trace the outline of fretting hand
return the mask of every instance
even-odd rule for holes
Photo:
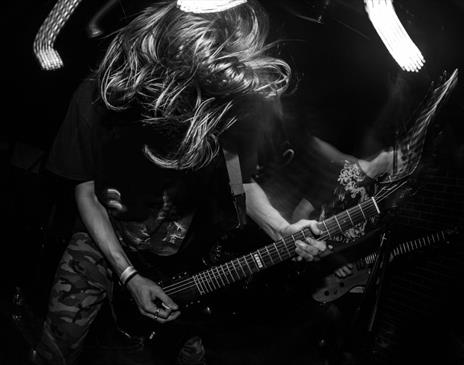
[[[321,241],[310,237],[306,237],[304,241],[298,239],[295,243],[297,256],[298,254],[297,260],[304,260],[308,261],[318,260],[321,253],[326,250],[326,245],[325,241]],[[317,226],[317,221],[313,220],[307,220],[303,219],[295,223],[288,226],[281,232],[283,237],[293,234],[302,230],[309,227],[313,234],[317,236],[321,234],[321,232]]]

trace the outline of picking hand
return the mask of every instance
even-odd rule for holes
[[[306,237],[305,241],[299,240],[296,241],[296,250],[295,250],[298,255],[297,260],[302,260],[311,261],[319,259],[318,255],[326,250],[326,245],[325,241],[321,241],[310,237]],[[291,235],[307,227],[309,227],[314,235],[320,235],[321,231],[317,227],[317,221],[313,220],[307,220],[303,219],[289,226],[282,232],[283,236]]]
[[[144,277],[137,274],[127,285],[129,290],[136,301],[140,312],[144,315],[161,323],[169,322],[176,319],[180,315],[180,311],[178,311],[178,306],[164,292],[161,287],[156,284],[152,281]],[[158,306],[156,302],[161,303]]]

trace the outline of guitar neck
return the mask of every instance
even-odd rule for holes
[[[428,247],[444,240],[446,240],[447,234],[445,230],[443,230],[438,232],[412,240],[403,242],[395,247],[392,251],[390,257],[392,259],[398,256],[409,253],[422,248]],[[366,265],[370,265],[374,263],[377,257],[377,253],[372,253],[362,259],[355,264]]]
[[[200,295],[209,293],[243,279],[247,278],[253,274],[287,260],[295,256],[295,242],[298,240],[303,240],[307,237],[312,237],[312,232],[308,227],[296,233],[283,238],[248,254],[242,256],[218,266],[213,267],[197,274],[191,277]],[[351,227],[362,222],[380,213],[377,203],[374,198],[370,199],[360,204],[318,223],[318,227],[322,232],[321,236],[317,239],[323,240],[330,239],[342,233]]]
[[[409,253],[415,250],[427,247],[446,239],[446,232],[443,230],[414,240],[408,241],[401,244],[394,248],[391,255],[394,257],[404,254]]]

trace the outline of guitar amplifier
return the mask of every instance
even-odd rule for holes
[[[464,364],[464,315],[462,311],[464,304],[462,297],[464,270],[464,246],[461,237],[455,237],[450,245],[420,252],[401,258],[390,264],[384,280],[372,329],[369,356],[371,364]]]

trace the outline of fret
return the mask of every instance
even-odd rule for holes
[[[285,247],[290,258],[291,257],[294,255],[290,250],[287,244],[284,244]],[[292,233],[291,238],[294,244],[296,244],[296,241],[294,236]]]
[[[445,232],[443,231],[439,232],[437,232],[436,235],[437,238],[436,239],[437,242],[441,240],[441,239],[445,240],[446,238]]]
[[[407,252],[404,245],[406,243],[403,243],[398,246],[398,247],[400,251],[401,254],[405,254]]]
[[[226,284],[224,280],[220,271],[218,270],[222,267],[220,266],[216,266],[212,268],[211,272],[213,273],[214,277],[216,280],[220,288],[225,286]],[[214,269],[216,269],[216,273],[214,273]]]
[[[231,269],[230,262],[228,262],[225,264],[225,268],[227,269],[228,274],[227,274],[229,279],[231,283],[234,283],[236,280],[232,270]]]
[[[373,196],[372,198],[371,198],[377,212],[377,214],[380,214],[380,209],[378,207],[377,203],[374,198]]]
[[[283,260],[279,252],[278,248],[275,241],[274,243],[273,243],[273,244],[279,257],[280,261],[284,261]]]
[[[411,241],[407,241],[406,243],[407,251],[410,252],[412,251],[412,247],[410,247]]]
[[[429,245],[433,244],[434,242],[435,244],[435,240],[433,235],[431,236],[427,236],[427,240]],[[431,239],[432,237],[432,241],[431,243]]]
[[[253,271],[250,266],[248,262],[248,260],[246,256],[244,257],[246,265],[248,268],[250,272],[250,274],[253,274]]]
[[[327,233],[329,237],[330,240],[332,238],[329,230],[326,224],[326,222],[324,219],[322,222],[323,226],[324,224],[325,230]]]
[[[224,268],[225,265],[221,265],[220,268],[222,269],[224,276],[225,281],[226,279],[227,284],[230,284],[230,282],[227,276],[227,274]]]
[[[256,251],[264,267],[268,266],[267,265],[265,260],[261,252],[261,250],[258,250]]]
[[[200,294],[200,295],[204,295],[205,293],[205,292],[199,284],[198,280],[197,275],[193,275],[195,276],[192,276],[194,282],[197,289]]]
[[[232,280],[233,283],[234,281],[235,283],[236,279],[234,275],[233,272],[229,266],[229,262],[228,264],[227,262],[226,266],[231,276]],[[232,269],[233,267],[234,269],[233,264],[231,261],[230,264],[232,265]]]
[[[212,274],[210,270],[209,270],[205,271],[205,272],[209,285],[211,286],[212,290],[213,291],[217,289],[214,282]]]
[[[219,271],[219,267],[216,266],[211,269],[211,271],[217,283],[219,288],[225,286],[225,282],[223,280],[221,275]],[[221,280],[222,284],[222,286],[218,279],[219,278]],[[214,273],[214,269],[216,269],[216,274]]]
[[[366,215],[365,215],[363,210],[361,204],[358,204],[358,206],[365,220],[367,219]]]
[[[208,288],[211,293],[214,289],[209,280],[207,275],[207,271],[206,271],[204,272],[203,273],[203,279],[204,283]]]
[[[349,208],[347,211],[346,209],[346,213],[352,225],[354,226],[355,224],[353,221],[349,212]]]
[[[270,253],[268,246],[263,247],[266,249],[267,255],[269,257],[271,264],[274,264],[274,260],[272,259],[272,255]]]
[[[250,263],[250,267],[252,268],[253,272],[254,273],[259,271],[260,270],[260,266],[259,266],[257,261],[255,257],[256,253],[254,252],[253,252],[248,255],[251,260]]]
[[[243,273],[243,278],[246,278],[247,276],[246,272],[245,271],[243,266],[240,261],[240,258],[239,258],[235,261],[238,262],[238,266],[239,266]]]
[[[412,241],[408,241],[408,246],[409,252],[415,251],[414,250],[413,242],[415,241],[410,240]]]
[[[264,266],[260,258],[258,253],[253,253],[251,257],[253,258],[254,262],[255,265],[258,270],[262,269]]]
[[[222,263],[223,270],[225,274],[225,277],[228,282],[228,284],[233,283],[235,281],[233,276],[228,265],[230,264],[227,262],[223,264]]]
[[[327,219],[326,221],[329,227],[329,228],[332,232],[332,233],[336,235],[338,233],[334,230],[336,230],[338,231],[337,227],[337,223],[335,221],[335,216],[332,217]]]
[[[442,237],[445,241],[446,238],[445,233],[446,232],[443,231],[439,232],[442,236]]]
[[[334,218],[336,222],[341,233],[343,233],[343,231],[339,222],[336,215],[332,218]]]
[[[221,283],[219,280],[220,278],[222,282],[222,278],[219,272],[219,271],[218,267],[212,267],[210,270],[211,273],[213,277],[217,284],[218,288],[220,288],[224,286],[225,285],[223,281],[222,286]],[[216,273],[215,271],[216,269]]]

